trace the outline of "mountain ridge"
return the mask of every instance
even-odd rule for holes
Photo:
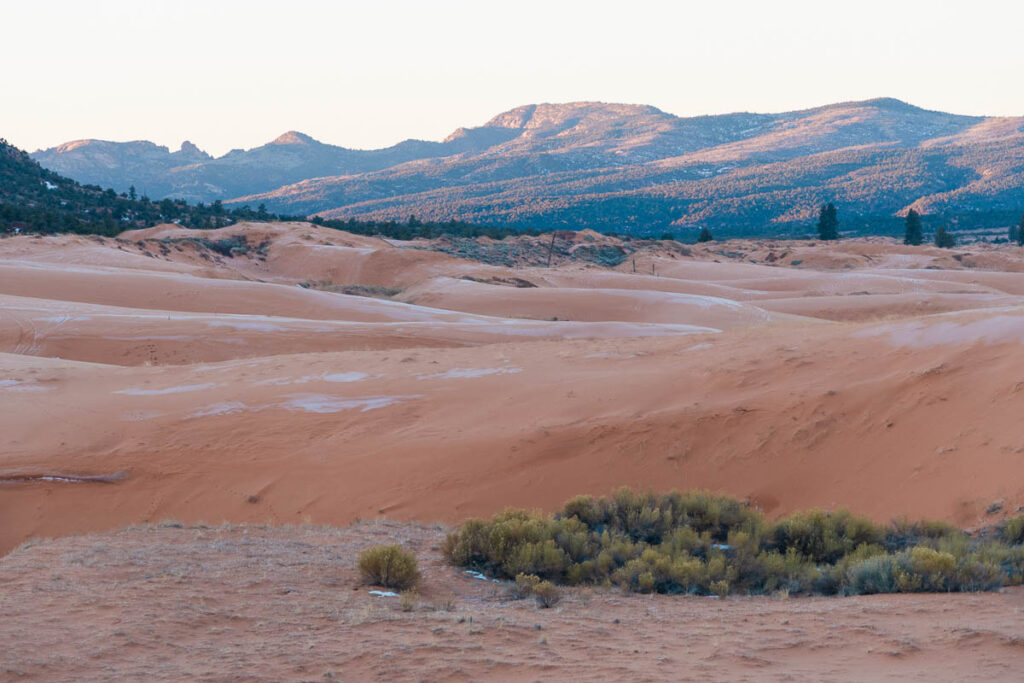
[[[353,150],[326,144],[298,131],[289,131],[263,146],[206,159],[177,157],[152,143],[107,143],[39,151],[32,156],[48,167],[85,182],[98,182],[90,173],[124,184],[131,172],[146,176],[143,185],[153,196],[180,196],[190,200],[263,205],[276,212],[378,220],[403,220],[412,214],[432,220],[457,219],[480,223],[647,232],[700,224],[727,230],[738,226],[764,229],[811,219],[822,201],[835,201],[847,216],[897,216],[912,206],[929,213],[1008,210],[1024,202],[1024,118],[965,116],[924,109],[895,98],[884,97],[770,114],[746,112],[680,118],[649,105],[594,102],[542,103],[516,106],[475,127],[459,127],[440,142],[408,140],[377,150]],[[129,145],[119,168],[110,145]]]

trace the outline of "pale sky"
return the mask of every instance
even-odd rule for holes
[[[689,1],[381,0],[359,2],[303,0],[108,1],[0,0],[0,136],[29,151],[84,137],[117,140],[149,139],[176,150],[186,138],[213,154],[261,145],[287,130],[297,129],[325,142],[356,148],[382,147],[410,137],[437,141],[458,127],[480,125],[496,114],[520,104],[588,100],[650,104],[679,116],[742,111],[774,112],[879,96],[896,97],[927,108],[966,114],[1024,115],[1024,3],[1018,1],[817,0]]]

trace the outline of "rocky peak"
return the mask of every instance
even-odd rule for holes
[[[309,136],[300,132],[292,130],[282,134],[270,143],[276,145],[285,145],[308,144],[316,143],[316,140]]]

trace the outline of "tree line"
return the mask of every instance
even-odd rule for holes
[[[825,241],[835,240],[839,238],[839,227],[838,212],[834,204],[830,202],[820,208],[817,229],[819,239]],[[914,208],[908,210],[904,222],[904,244],[908,245],[917,246],[924,243],[924,230],[921,216]],[[944,225],[940,225],[934,230],[933,241],[934,245],[941,248],[951,248],[956,246],[956,238],[954,234],[950,233]],[[1010,227],[1007,236],[1007,241],[1024,246],[1024,214],[1019,223]]]

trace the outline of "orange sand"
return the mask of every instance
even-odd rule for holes
[[[749,499],[773,516],[809,506],[847,507],[882,520],[898,515],[939,517],[964,525],[992,522],[985,509],[998,500],[1005,514],[1024,504],[1024,450],[1019,425],[1024,409],[1024,257],[1017,247],[911,248],[876,239],[824,244],[740,242],[699,247],[688,257],[649,246],[615,270],[569,262],[550,268],[502,268],[303,224],[239,225],[200,235],[214,239],[242,234],[254,249],[228,258],[181,239],[197,235],[169,225],[128,234],[119,240],[79,237],[0,239],[0,478],[0,552],[32,536],[57,536],[159,520],[345,524],[359,517],[452,522],[512,505],[554,507],[576,493],[604,494],[621,485],[667,489],[708,488]],[[392,301],[330,292],[342,284],[399,289]],[[520,278],[537,286],[526,289],[465,279],[495,282]],[[62,481],[97,474],[111,481]]]

